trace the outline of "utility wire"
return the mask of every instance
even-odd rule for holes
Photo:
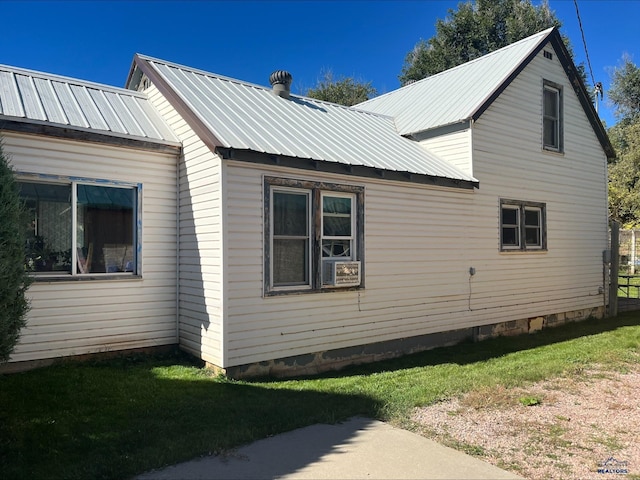
[[[578,20],[579,26],[581,33],[587,61],[588,66],[593,85],[597,85],[594,79],[593,73],[587,47],[585,36],[581,19],[577,0],[574,0],[574,3]]]

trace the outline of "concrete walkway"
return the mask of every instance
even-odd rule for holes
[[[333,425],[319,424],[303,428],[255,442],[221,456],[205,457],[138,476],[137,480],[155,480],[274,479],[498,479],[517,479],[521,478],[461,452],[443,446],[421,436],[378,421],[360,417],[355,417],[343,423]]]

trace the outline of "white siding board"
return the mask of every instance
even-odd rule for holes
[[[465,173],[471,175],[473,171],[471,149],[472,149],[471,140],[471,129],[465,129],[465,130],[436,137],[420,141],[419,143],[428,150],[456,167]]]
[[[176,343],[176,222],[166,222],[164,217],[175,218],[177,196],[175,182],[176,157],[169,155],[37,136],[3,132],[5,151],[10,155],[15,171],[97,179],[106,179],[143,185],[142,238],[143,279],[123,278],[115,280],[35,282],[27,292],[32,306],[27,319],[27,323],[11,361],[26,361],[128,348],[133,348]]]
[[[223,340],[222,251],[221,167],[220,158],[207,147],[157,89],[153,86],[146,91],[152,105],[163,114],[165,120],[183,144],[183,153],[179,170],[179,257],[180,261],[179,280],[179,319],[180,345],[186,350],[213,364],[222,365],[224,354],[222,347]]]

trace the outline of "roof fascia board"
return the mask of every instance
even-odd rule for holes
[[[462,131],[470,128],[471,122],[469,119],[463,121],[455,123],[437,127],[429,130],[421,131],[409,134],[407,137],[418,142],[445,135]]]
[[[134,57],[134,63],[149,79],[158,89],[167,100],[205,144],[209,148],[213,151],[218,147],[223,147],[224,145],[214,134],[206,124],[188,104],[149,63],[148,59],[136,54]]]
[[[608,159],[616,158],[616,154],[607,133],[591,100],[586,87],[583,82],[581,77],[565,46],[559,33],[554,31],[555,35],[551,36],[550,41],[555,50],[568,78],[599,141]]]
[[[274,165],[298,169],[353,176],[379,179],[445,187],[471,190],[479,187],[479,181],[460,180],[414,173],[380,169],[364,166],[353,165],[278,155],[257,152],[250,150],[241,150],[222,147],[217,147],[216,152],[224,159],[267,165]]]
[[[139,137],[134,138],[130,136],[99,133],[93,130],[78,128],[72,128],[68,126],[58,126],[42,121],[37,121],[33,120],[27,121],[4,119],[0,119],[0,131],[6,131],[45,136],[77,141],[82,141],[131,148],[176,155],[181,151],[181,144],[173,142],[157,142],[147,138]]]

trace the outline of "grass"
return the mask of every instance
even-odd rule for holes
[[[132,357],[94,363],[65,363],[24,373],[0,376],[0,479],[22,478],[119,479],[209,453],[219,453],[245,443],[299,427],[321,422],[333,423],[356,415],[366,415],[407,427],[412,409],[467,392],[482,392],[492,388],[507,389],[558,376],[576,374],[597,363],[617,372],[640,360],[640,313],[628,313],[613,319],[576,323],[526,336],[496,339],[439,349],[317,377],[291,380],[232,381],[203,369],[188,357],[178,354],[162,357]]]

